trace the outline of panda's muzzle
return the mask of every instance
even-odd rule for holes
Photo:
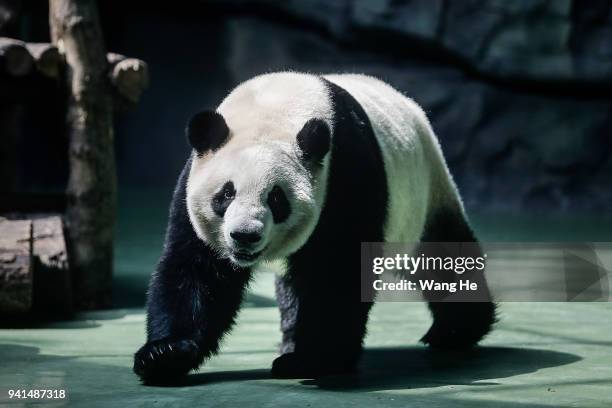
[[[236,262],[246,264],[255,262],[260,256],[264,250],[266,245],[265,239],[266,235],[266,224],[261,220],[257,218],[253,211],[249,211],[247,220],[235,214],[232,220],[233,224],[227,225],[229,232],[227,239],[227,247],[231,252],[231,256]],[[238,223],[235,221],[242,221]]]
[[[256,260],[261,254],[264,250],[253,253],[248,252],[240,250],[241,251],[233,251],[232,253],[233,257],[239,261],[246,262],[252,262]]]
[[[251,262],[257,259],[264,249],[254,252],[253,249],[261,240],[262,236],[257,232],[231,231],[230,235],[236,248],[232,252],[232,254],[237,260],[245,262]]]

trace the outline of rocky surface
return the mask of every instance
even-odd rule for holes
[[[230,54],[227,60],[233,79],[239,81],[259,73],[279,69],[305,69],[313,71],[355,71],[375,75],[391,83],[421,104],[429,114],[451,167],[469,208],[479,210],[606,211],[612,209],[612,1],[480,0],[451,1],[445,0],[321,0],[274,2],[267,0],[232,0],[221,2],[239,17],[231,19],[227,26]],[[291,17],[291,23],[281,22]]]
[[[460,1],[442,0],[318,0],[275,2],[267,0],[214,0],[207,3],[234,4],[234,10],[267,10],[288,15],[297,20],[317,26],[342,41],[357,44],[369,38],[372,44],[407,51],[420,41],[436,48],[435,52],[443,58],[456,58],[458,62],[486,75],[505,78],[518,78],[545,81],[601,81],[612,85],[612,6],[610,0],[595,0],[587,2],[576,0],[464,0]],[[380,43],[380,33],[399,43],[392,45]]]
[[[575,85],[596,79],[595,70],[560,79],[567,74],[560,66],[546,67],[535,62],[538,57],[552,63],[545,55],[534,55],[531,62],[523,66],[511,55],[518,55],[523,51],[507,50],[504,62],[494,74],[500,78],[511,73],[518,75],[513,81],[496,81],[462,68],[451,60],[414,59],[389,52],[377,52],[369,47],[362,49],[328,41],[314,30],[309,32],[256,18],[243,17],[230,20],[227,26],[231,55],[228,59],[228,67],[236,83],[259,73],[281,69],[297,69],[318,72],[341,71],[362,72],[382,78],[416,100],[429,114],[450,166],[470,210],[519,211],[526,209],[540,211],[604,211],[612,209],[612,133],[612,99],[604,95],[605,82],[612,77],[612,69],[597,92],[591,92]],[[363,24],[381,24],[383,10],[363,9],[358,14]],[[415,15],[441,14],[428,9],[435,3],[406,2],[417,9]],[[555,78],[554,87],[540,86],[537,70],[547,75],[549,84]],[[418,46],[407,37],[393,44],[396,48]],[[389,30],[403,29],[394,23],[401,15],[392,14],[387,20]],[[473,61],[485,70],[495,68],[480,57]],[[430,25],[413,28],[425,35],[441,35],[426,30]],[[535,50],[535,45],[526,40],[525,47]],[[517,7],[517,12],[533,12]],[[519,75],[528,77],[528,81],[520,80]],[[498,44],[494,41],[482,39],[490,44]]]

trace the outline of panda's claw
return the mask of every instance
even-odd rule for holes
[[[147,343],[135,354],[133,370],[142,380],[146,384],[164,384],[174,382],[183,377],[190,371],[196,368],[201,364],[203,357],[201,354],[196,342],[189,340],[162,339]]]

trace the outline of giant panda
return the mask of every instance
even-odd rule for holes
[[[283,265],[284,272],[277,278],[276,291],[281,313],[282,353],[272,364],[272,376],[283,378],[310,378],[351,372],[359,361],[371,303],[360,301],[360,242],[476,242],[456,188],[426,115],[416,103],[377,78],[358,74],[320,75],[283,71],[258,76],[238,85],[214,111],[199,112],[188,123],[186,133],[193,150],[177,182],[172,200],[163,253],[150,282],[147,305],[147,343],[135,353],[134,370],[146,384],[176,381],[218,351],[220,340],[232,328],[246,288],[257,266],[273,261]],[[421,340],[434,348],[466,348],[474,345],[488,333],[495,320],[494,302],[459,303],[429,302],[434,323]]]

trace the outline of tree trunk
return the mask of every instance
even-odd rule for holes
[[[69,96],[67,117],[69,132],[69,156],[70,172],[67,193],[67,211],[66,215],[68,254],[74,278],[73,284],[76,306],[85,309],[107,307],[111,306],[111,288],[114,232],[116,205],[116,176],[113,143],[111,86],[107,74],[108,64],[95,0],[50,0],[50,22],[52,39],[66,59],[65,75]]]

